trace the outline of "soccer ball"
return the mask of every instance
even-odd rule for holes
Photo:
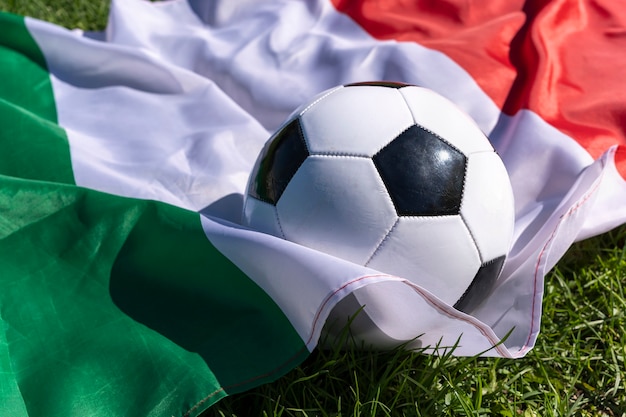
[[[428,89],[406,84],[387,82],[365,82],[340,86],[322,93],[295,111],[265,145],[251,173],[245,196],[242,221],[244,225],[379,271],[408,279],[459,310],[469,312],[486,297],[500,273],[512,240],[514,217],[513,194],[504,164],[486,137],[469,117],[448,100]]]

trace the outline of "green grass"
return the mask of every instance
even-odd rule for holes
[[[626,416],[625,367],[626,343],[624,336],[626,327],[626,226],[605,235],[575,244],[546,279],[541,332],[535,348],[524,358],[516,360],[473,358],[437,357],[399,350],[388,352],[365,352],[357,350],[317,350],[303,364],[275,382],[225,399],[206,412],[204,416],[489,416]],[[105,27],[108,1],[97,0],[0,0],[0,9],[43,19],[72,28],[99,30]]]
[[[85,30],[102,30],[105,28],[109,7],[109,0],[97,0],[0,0],[0,10],[22,15],[29,16],[71,28],[79,28]]]

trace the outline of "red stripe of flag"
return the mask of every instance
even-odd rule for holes
[[[480,0],[441,0],[436,2],[428,0],[332,0],[337,10],[348,15],[376,39],[415,42],[444,53],[466,70],[493,101],[507,114],[512,115],[521,109],[529,109],[575,140],[596,159],[612,145],[620,144],[616,158],[619,172],[626,178],[626,8],[611,0],[496,0],[487,2]]]

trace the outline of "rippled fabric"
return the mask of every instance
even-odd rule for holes
[[[464,68],[507,115],[513,115],[522,109],[530,109],[551,125],[577,140],[595,159],[616,143],[621,146],[616,157],[619,171],[626,178],[626,160],[625,155],[626,137],[623,119],[626,107],[621,91],[626,91],[626,80],[623,75],[626,69],[626,9],[620,4],[608,0],[508,1],[446,1],[433,3],[428,1],[372,1],[332,0],[337,8],[349,15],[374,37],[405,42],[416,42],[444,53]]]

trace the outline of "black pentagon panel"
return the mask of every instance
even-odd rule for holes
[[[388,190],[397,212],[401,216],[437,216],[459,214],[463,191],[466,166],[466,156],[433,133],[418,125],[413,125],[398,136],[374,156],[373,160]]]
[[[287,186],[289,182],[303,162],[309,155],[303,135],[301,126],[298,117],[274,134],[266,144],[257,161],[253,171],[257,175],[251,176],[248,193],[258,199],[275,205]]]
[[[504,255],[482,265],[468,288],[458,301],[455,303],[454,308],[465,313],[469,313],[478,307],[490,293],[495,283],[501,272],[505,259]]]
[[[412,85],[400,82],[384,81],[370,81],[368,82],[362,82],[352,83],[344,85],[344,87],[365,86],[376,86],[392,88],[398,89],[404,87]]]

